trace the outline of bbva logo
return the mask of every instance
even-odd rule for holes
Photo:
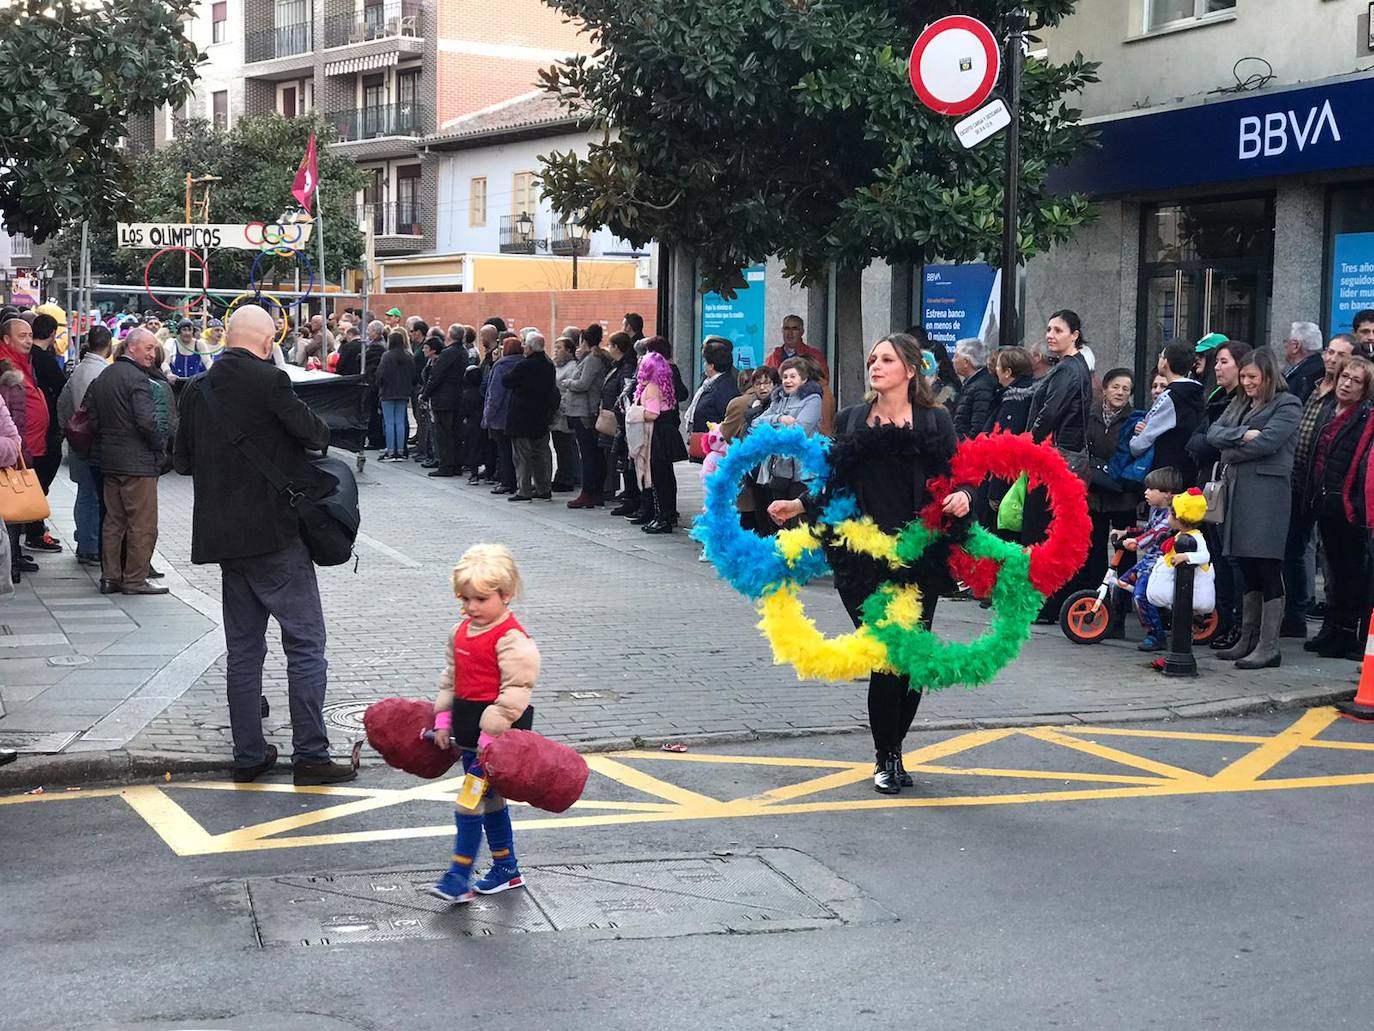
[[[1283,154],[1292,143],[1299,152],[1319,141],[1325,131],[1332,142],[1341,142],[1341,136],[1329,99],[1320,108],[1313,106],[1309,111],[1305,121],[1301,122],[1295,111],[1267,113],[1262,119],[1257,116],[1246,116],[1239,120],[1239,160],[1250,160],[1261,156],[1270,157]]]

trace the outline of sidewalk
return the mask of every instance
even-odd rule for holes
[[[336,753],[362,734],[361,714],[369,703],[388,696],[430,697],[443,660],[444,641],[457,613],[447,576],[461,550],[480,539],[506,542],[519,559],[528,594],[515,608],[542,648],[545,667],[534,697],[539,731],[588,749],[855,730],[866,724],[864,686],[798,682],[789,668],[773,667],[750,604],[719,581],[684,532],[654,538],[603,511],[570,512],[562,502],[514,505],[460,479],[430,480],[414,463],[380,466],[370,459],[360,481],[364,517],[358,564],[318,571],[329,631],[330,688],[325,711]],[[172,475],[161,480],[158,565],[172,594],[158,598],[98,595],[94,577],[67,552],[45,557],[0,614],[0,745],[24,752],[19,762],[0,768],[0,788],[224,769],[230,764],[217,568],[189,564],[191,481]],[[1286,641],[1282,668],[1244,673],[1202,651],[1196,679],[1166,679],[1152,671],[1131,640],[1086,647],[1069,643],[1055,627],[1036,627],[1019,660],[990,685],[974,690],[951,688],[925,699],[917,728],[1154,720],[1323,703],[1352,693],[1359,668],[1348,661],[1319,659]],[[285,659],[271,639],[263,683],[273,711],[265,726],[284,756],[290,749]],[[953,640],[981,633],[988,615],[974,603],[942,601],[936,629]],[[809,614],[829,633],[851,630],[830,588],[819,583],[803,592]],[[54,521],[65,543],[71,541],[72,486],[63,471],[53,488]],[[700,489],[695,467],[681,466],[683,514],[699,509]]]

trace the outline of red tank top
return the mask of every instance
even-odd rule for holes
[[[505,619],[493,627],[476,636],[469,634],[471,620],[464,620],[454,635],[454,683],[455,697],[462,700],[491,703],[499,697],[501,678],[497,654],[497,644],[503,635],[513,628],[525,636],[529,635],[510,612]]]

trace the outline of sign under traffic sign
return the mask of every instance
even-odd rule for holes
[[[314,227],[310,222],[287,222],[283,223],[213,224],[185,224],[117,223],[117,245],[121,248],[141,248],[186,247],[196,250],[229,248],[256,251],[277,247],[298,250],[309,241]]]
[[[956,135],[965,148],[971,148],[1005,128],[1011,124],[1011,115],[1002,99],[996,99],[981,110],[957,123],[954,127]]]
[[[970,114],[985,102],[996,84],[1000,70],[1000,50],[996,39],[985,23],[970,17],[957,15],[938,19],[924,30],[913,47],[909,62],[909,75],[913,88],[921,102],[939,114],[954,116]]]

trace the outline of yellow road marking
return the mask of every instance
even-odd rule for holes
[[[1330,725],[1339,716],[1334,708],[1310,710],[1286,729],[1218,772],[1213,779],[1222,783],[1251,782],[1256,780]]]
[[[10,805],[35,802],[68,800],[72,799],[112,797],[120,795],[126,788],[103,788],[101,789],[87,789],[72,791],[64,791],[54,790],[50,792],[46,791],[42,794],[18,794],[6,796],[0,796],[0,805]]]
[[[994,777],[1017,779],[1053,780],[1098,783],[1140,785],[1155,785],[1172,782],[1161,778],[1127,775],[1104,775],[1068,772],[1016,769],[948,767],[926,764],[908,766],[908,772],[930,773],[940,775]]]
[[[672,762],[690,762],[714,764],[731,764],[796,768],[839,769],[868,768],[868,764],[848,761],[796,758],[772,756],[725,756],[706,753],[678,753],[637,750],[611,753],[618,759],[649,760],[660,760]]]
[[[590,769],[635,790],[681,805],[708,805],[716,807],[723,805],[720,801],[660,779],[602,754],[586,755]]]
[[[120,791],[120,797],[154,829],[178,855],[195,855],[220,850],[215,847],[215,839],[192,817],[160,788],[151,786],[137,786]]]
[[[1022,735],[1102,758],[1110,762],[1142,770],[1170,780],[1187,781],[1204,780],[1203,775],[1151,759],[1129,753],[1090,741],[1084,741],[1048,728],[1035,728],[1021,731]]]

